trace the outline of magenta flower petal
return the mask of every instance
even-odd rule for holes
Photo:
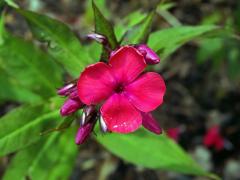
[[[135,108],[128,100],[123,94],[114,94],[105,102],[101,108],[101,114],[107,126],[107,130],[119,133],[129,133],[134,131],[139,128],[142,123],[142,118],[141,113],[137,110]]]
[[[146,65],[144,58],[135,48],[128,46],[124,46],[115,52],[111,57],[109,63],[112,67],[113,72],[119,84],[120,83],[126,84],[132,81],[145,69]]]
[[[211,127],[207,132],[203,139],[203,142],[205,146],[209,147],[213,147],[217,150],[222,150],[224,147],[224,139],[221,135],[220,133],[220,129],[218,125]]]
[[[151,113],[146,113],[142,112],[142,125],[147,129],[152,132],[156,134],[161,134],[162,132],[162,130],[158,123],[154,118]]]
[[[71,114],[84,106],[84,105],[80,100],[70,99],[70,98],[66,100],[62,106],[60,110],[60,112],[62,116],[66,116]]]
[[[103,100],[109,97],[114,89],[115,85],[115,80],[110,71],[110,67],[104,63],[100,62],[89,66],[82,72],[77,84],[78,90],[78,94],[82,102],[88,105],[100,103]]]
[[[145,57],[145,59],[146,63],[149,64],[158,64],[160,61],[160,59],[156,53],[150,48],[146,45],[145,44],[141,44],[134,47]]]
[[[140,76],[140,77],[130,84],[125,88],[126,92],[127,95],[132,104],[141,111],[145,112],[149,112],[153,110],[159,106],[163,101],[163,97],[166,89],[164,81],[160,75],[156,73],[152,72],[148,72]]]
[[[93,123],[88,123],[88,124],[81,126],[78,130],[77,134],[75,138],[75,143],[79,145],[79,144],[83,144],[87,139],[91,133],[93,128],[94,123],[93,125]]]
[[[216,150],[218,150],[219,151],[224,149],[224,138],[220,137],[217,139],[216,138],[215,146]]]

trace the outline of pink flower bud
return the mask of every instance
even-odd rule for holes
[[[69,84],[68,84],[59,89],[58,89],[57,93],[59,94],[57,95],[64,96],[68,96],[71,92],[72,90],[75,86],[75,84],[71,83]]]
[[[60,110],[60,112],[62,116],[66,116],[71,114],[84,106],[84,104],[79,100],[74,100],[69,98],[69,99],[66,100]]]
[[[142,44],[134,46],[144,57],[147,64],[158,64],[160,61],[160,59],[156,53],[150,48],[146,45],[145,44]]]
[[[162,130],[157,121],[153,118],[152,114],[148,113],[146,113],[142,112],[142,125],[147,129],[152,132],[156,134],[161,134],[162,132]]]
[[[79,99],[77,89],[78,88],[74,87],[69,95],[69,98],[74,99]]]
[[[105,45],[106,43],[107,45],[107,40],[105,36],[95,33],[90,33],[92,34],[88,34],[87,37],[92,40],[94,40],[100,43]]]
[[[95,123],[87,123],[87,124],[82,126],[79,128],[75,138],[75,143],[79,145],[84,143],[87,139],[92,131],[94,124]]]

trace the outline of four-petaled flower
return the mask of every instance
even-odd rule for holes
[[[138,129],[141,125],[153,132],[157,134],[161,134],[161,129],[150,113],[152,111],[158,107],[163,102],[163,98],[166,89],[164,81],[160,75],[154,72],[142,73],[146,67],[146,59],[142,53],[137,48],[130,46],[123,46],[113,53],[110,58],[108,64],[101,62],[88,66],[81,74],[77,84],[77,89],[80,100],[87,105],[96,105],[101,104],[100,113],[101,113],[101,117],[106,125],[108,131],[120,133],[129,133]]]

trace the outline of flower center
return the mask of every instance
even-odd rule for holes
[[[124,91],[124,86],[121,84],[119,85],[115,88],[115,91],[116,93],[120,93]]]

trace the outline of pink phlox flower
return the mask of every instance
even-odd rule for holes
[[[94,105],[101,104],[100,112],[102,119],[106,125],[108,131],[120,133],[129,133],[138,129],[141,125],[153,132],[158,134],[161,133],[161,129],[156,121],[150,113],[163,103],[163,98],[166,89],[164,80],[159,74],[152,72],[142,73],[147,65],[143,55],[135,48],[131,46],[124,46],[119,49],[111,56],[108,64],[101,62],[96,63],[87,67],[81,74],[77,84],[77,89],[80,100],[87,105]]]
[[[216,125],[214,126],[209,129],[208,130],[203,139],[203,144],[208,147],[212,147],[219,151],[223,149],[224,147],[224,139],[220,133],[220,129],[218,125]]]

